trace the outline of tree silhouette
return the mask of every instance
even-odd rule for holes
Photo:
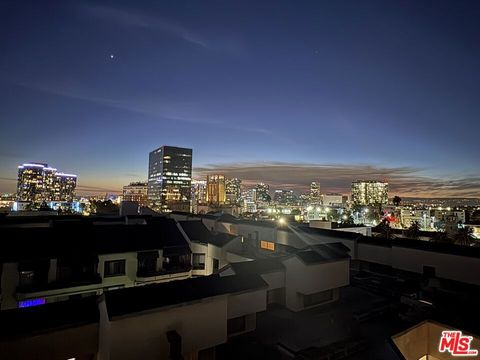
[[[469,246],[474,240],[472,236],[473,232],[473,229],[469,227],[463,227],[458,229],[457,233],[455,234],[454,239],[455,243],[465,246]]]
[[[414,223],[413,221],[408,229],[407,228],[406,234],[408,238],[413,239],[418,239],[420,234],[420,226],[418,222],[416,220]]]
[[[394,196],[392,201],[395,206],[399,206],[402,200],[399,196]]]

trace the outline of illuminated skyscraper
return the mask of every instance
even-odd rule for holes
[[[255,185],[254,192],[254,201],[257,203],[262,202],[267,203],[271,201],[271,197],[269,191],[269,185],[264,183],[259,183]]]
[[[214,205],[219,205],[224,204],[226,200],[225,179],[224,175],[207,175],[207,203]]]
[[[360,180],[352,182],[352,203],[355,205],[370,205],[374,206],[388,203],[388,183],[383,181],[369,180],[365,181],[363,180]]]
[[[237,178],[233,178],[231,179],[226,179],[225,181],[226,193],[226,201],[231,204],[235,204],[239,203],[241,196],[241,180]]]
[[[311,182],[310,189],[310,202],[315,203],[320,203],[322,199],[321,197],[320,184],[319,182]]]
[[[192,180],[191,193],[192,212],[194,213],[198,213],[198,206],[206,204],[206,202],[207,182],[204,180]]]
[[[157,211],[166,212],[175,211],[190,211],[191,189],[192,161],[192,149],[168,146],[163,146],[149,153],[149,159],[148,188],[147,192],[148,203],[151,208]]]
[[[274,195],[274,202],[281,205],[291,205],[295,203],[296,201],[295,195],[293,191],[293,190],[276,189]]]
[[[26,163],[18,167],[17,201],[24,201],[36,203],[47,201],[61,201],[72,202],[74,196],[77,180],[77,176],[73,174],[65,174],[57,171],[57,169],[50,167],[46,164],[40,163]]]

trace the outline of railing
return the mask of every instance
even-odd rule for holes
[[[82,286],[97,284],[101,283],[102,281],[100,274],[96,273],[94,274],[90,274],[80,278],[75,278],[63,279],[55,281],[50,283],[46,283],[27,285],[19,285],[17,288],[17,293],[30,293],[68,288]]]
[[[177,273],[188,272],[193,269],[191,265],[186,265],[188,266],[182,266],[166,269],[155,270],[153,269],[138,269],[136,275],[138,277],[153,277],[172,274]]]

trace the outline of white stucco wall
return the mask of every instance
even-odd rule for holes
[[[290,257],[283,262],[286,267],[285,285],[286,303],[286,307],[293,311],[298,311],[304,308],[302,300],[297,293],[306,294],[312,294],[349,285],[349,259],[340,260],[338,261],[315,264],[307,266],[296,257]]]
[[[167,359],[169,354],[170,347],[166,336],[166,331],[175,330],[182,338],[182,352],[185,357],[191,353],[196,353],[200,350],[224,343],[227,339],[227,296],[221,296],[190,304],[136,314],[126,317],[111,320],[109,340],[110,348],[110,359],[127,360],[141,358],[142,360]]]

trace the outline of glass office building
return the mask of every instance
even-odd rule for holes
[[[192,149],[168,146],[163,146],[149,153],[148,191],[147,189],[148,204],[153,210],[162,212],[181,211],[190,211],[191,191],[192,163]]]

